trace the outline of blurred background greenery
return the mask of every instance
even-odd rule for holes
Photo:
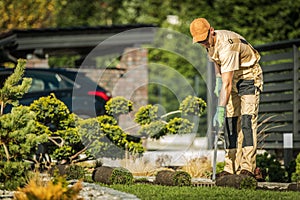
[[[5,32],[14,29],[49,28],[56,28],[123,25],[134,24],[148,24],[163,28],[167,28],[190,36],[189,29],[189,24],[194,18],[201,17],[207,18],[215,29],[226,29],[234,31],[241,34],[253,45],[258,45],[273,42],[298,38],[300,37],[300,0],[187,0],[183,1],[161,0],[91,0],[87,1],[77,0],[0,0],[0,10],[2,17],[0,21],[0,32]],[[170,67],[179,72],[189,83],[194,89],[196,95],[206,100],[206,85],[201,73],[185,59],[171,52],[159,49],[149,49],[149,63],[156,63]],[[162,105],[166,112],[178,109],[179,103],[175,96],[168,88],[154,84],[149,84],[149,103]],[[69,57],[49,58],[49,66],[54,67],[66,66],[75,67],[74,63],[79,56]],[[159,74],[165,77],[172,76],[168,71],[161,71],[161,68],[153,67],[149,69],[149,79]],[[200,121],[200,128],[206,126],[205,121]],[[207,66],[204,59],[200,67],[204,68]],[[166,45],[179,45],[166,42]],[[111,67],[104,64],[98,67]],[[115,56],[111,55],[112,60],[115,60]],[[188,51],[188,49],[182,49],[182,51]],[[197,59],[195,54],[194,58]]]

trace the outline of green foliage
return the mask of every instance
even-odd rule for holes
[[[142,136],[146,136],[151,138],[154,139],[158,139],[163,136],[167,134],[167,130],[166,125],[164,122],[160,121],[155,121],[149,124],[146,124],[141,127],[138,132],[138,134]]]
[[[179,109],[168,113],[162,116],[158,116],[158,106],[149,105],[141,107],[137,112],[135,116],[135,120],[141,127],[137,134],[151,138],[158,139],[167,134],[180,134],[191,133],[193,129],[194,124],[187,119],[175,117],[171,118],[167,122],[162,119],[172,115],[179,113],[183,113],[184,116],[192,115],[196,115],[200,117],[203,113],[206,107],[205,101],[198,97],[188,96],[181,102]]]
[[[133,183],[134,181],[134,179],[132,173],[126,169],[125,168],[117,167],[118,168],[114,168],[111,175],[109,179],[111,184],[124,184],[129,185]]]
[[[0,96],[1,110],[0,115],[4,114],[3,113],[3,110],[7,103],[8,104],[12,104],[13,106],[17,106],[18,104],[18,98],[21,98],[29,89],[31,85],[32,79],[30,78],[23,78],[23,76],[26,64],[26,60],[22,59],[18,59],[18,63],[14,71],[5,81],[3,86],[0,90]]]
[[[227,29],[239,32],[251,41],[258,43],[290,39],[296,38],[300,36],[299,29],[299,19],[298,15],[300,6],[300,0],[274,0],[270,7],[270,1],[252,0],[237,0],[225,1],[221,0],[207,1],[196,1],[190,0],[180,1],[164,0],[166,1],[148,0],[142,2],[137,0],[122,0],[104,1],[92,0],[87,2],[78,0],[53,0],[45,2],[41,1],[32,2],[28,0],[24,1],[7,1],[0,4],[0,9],[3,14],[3,21],[0,25],[0,30],[6,30],[14,28],[24,28],[57,27],[92,26],[119,24],[154,24],[160,27],[164,27],[179,31],[189,35],[189,23],[196,17],[205,17],[209,19],[214,27],[218,29]],[[174,15],[178,16],[178,24],[172,24],[168,23],[168,15]],[[18,13],[14,11],[26,8],[27,12]],[[39,8],[44,8],[44,12],[32,12],[42,10]],[[231,23],[226,23],[229,19]]]
[[[216,165],[216,173],[219,173],[223,171],[225,166],[225,162],[218,162]]]
[[[134,121],[137,123],[141,125],[149,124],[154,121],[157,121],[159,119],[158,114],[158,107],[154,105],[148,105],[140,107],[138,111],[135,115],[135,117]]]
[[[144,151],[141,140],[140,142],[136,142],[128,141],[127,136],[127,135],[119,126],[115,125],[112,125],[106,124],[101,127],[101,132],[102,130],[105,134],[115,145],[124,149],[126,149],[133,153],[143,153]]]
[[[160,36],[155,38],[153,44],[154,48],[149,49],[148,57],[150,65],[149,66],[149,103],[154,104],[159,104],[163,106],[167,112],[178,109],[179,104],[178,97],[185,97],[192,94],[197,94],[197,96],[206,96],[206,84],[202,78],[203,74],[200,72],[205,72],[207,63],[205,53],[201,54],[202,50],[199,46],[191,46],[190,40],[186,36],[174,31],[172,32],[168,32],[164,29],[157,31],[162,32]]]
[[[57,99],[53,93],[46,97],[42,97],[37,100],[36,100],[30,105],[30,109],[36,113],[38,122],[46,126],[48,126],[51,131],[54,132],[58,130],[65,130],[69,128],[70,127],[75,127],[75,123],[74,116],[70,114],[70,112],[66,105],[61,101]]]
[[[14,190],[25,185],[26,183],[26,179],[27,179],[30,166],[29,163],[21,162],[6,162],[0,161],[0,189],[13,190]]]
[[[85,171],[84,167],[77,165],[74,164],[69,166],[66,169],[66,179],[68,180],[79,179],[77,180],[83,179],[85,178],[86,170]]]
[[[257,187],[257,182],[255,178],[251,177],[247,177],[243,178],[243,179],[240,184],[240,189],[244,189],[255,190]]]
[[[176,171],[174,177],[173,176],[174,185],[177,186],[190,186],[191,184],[191,175],[188,173],[184,171]]]
[[[124,150],[128,150],[129,152],[136,153],[142,153],[145,151],[142,145],[142,141],[135,142],[128,139],[129,135],[123,131],[121,127],[117,125],[117,121],[112,117],[108,116],[99,116],[98,119],[99,120],[101,129],[100,130],[112,143],[113,144],[108,144],[108,146],[107,150],[112,151],[113,150],[113,146],[111,145],[117,145],[115,146],[119,147]],[[126,98],[122,98],[122,102],[131,102],[124,99]],[[117,96],[117,100],[120,99]],[[119,113],[122,113],[121,109]]]
[[[200,117],[201,117],[205,110],[207,105],[206,106],[206,102],[202,99],[201,98],[189,95],[189,96],[184,99],[181,103],[179,109],[184,115],[194,115]]]
[[[286,182],[286,176],[285,169],[283,168],[278,160],[276,160],[276,157],[267,153],[263,153],[265,154],[259,154],[256,159],[257,165],[262,171],[262,172],[265,177],[266,181],[273,182]]]
[[[75,115],[70,112],[67,107],[63,102],[56,98],[54,94],[50,94],[50,95],[46,97],[42,97],[34,101],[30,106],[30,110],[36,113],[37,117],[37,121],[42,125],[40,130],[39,128],[39,134],[45,133],[46,131],[52,143],[48,148],[49,154],[56,159],[60,160],[69,158],[77,152],[84,148],[81,142],[81,136],[78,131],[75,125]]]
[[[55,67],[56,68],[58,67],[65,68],[66,66],[71,67],[76,67],[76,61],[81,58],[80,57],[79,55],[71,56],[73,55],[66,55],[62,56],[55,56],[49,57],[48,61],[48,65],[51,67]]]
[[[83,144],[86,146],[91,146],[95,145],[93,143],[101,140],[105,135],[101,130],[100,124],[98,119],[96,118],[88,118],[90,119],[78,120],[78,127],[79,132],[82,137],[83,141]],[[101,149],[103,145],[99,145],[98,142],[96,146]]]
[[[96,118],[92,118],[78,121],[79,131],[82,137],[84,143],[90,153],[90,154],[100,156],[119,157],[123,155],[125,149],[133,153],[140,153],[144,152],[144,148],[142,146],[141,142],[132,142],[127,139],[128,135],[117,125],[117,121],[111,116],[103,115],[105,116],[100,116]]]
[[[163,136],[169,134],[182,134],[191,133],[193,128],[193,125],[189,120],[175,117],[176,118],[171,119],[168,123],[166,123],[162,121],[155,121],[148,124],[143,125],[138,132],[140,135],[145,136],[149,136],[149,137],[154,139],[158,139]]]
[[[296,170],[293,174],[292,172],[292,181],[296,182],[300,182],[300,152],[297,156],[296,161]]]
[[[172,134],[182,134],[191,133],[193,128],[193,125],[189,120],[181,118],[174,117],[176,118],[171,119],[166,126],[167,132],[167,133]]]
[[[39,143],[47,141],[47,135],[43,133],[43,134],[38,135],[35,133],[38,128],[38,123],[34,120],[36,120],[36,115],[34,112],[30,111],[29,107],[23,106],[14,107],[10,113],[0,116],[0,160],[10,161],[20,161],[23,159],[27,159],[31,156],[35,149],[38,144]]]
[[[299,31],[295,31],[295,27],[299,27],[299,18],[295,16],[298,11],[299,13],[300,4],[299,0],[294,1],[276,0],[272,2],[272,7],[270,7],[270,2],[257,0],[252,1],[248,0],[246,1],[236,0],[231,1],[215,1],[215,9],[220,11],[219,17],[214,19],[215,23],[214,27],[219,27],[219,29],[230,29],[237,32],[242,34],[250,41],[257,43],[276,42],[274,41],[291,39],[299,37]],[[224,23],[224,21],[230,19],[232,23],[228,24]],[[225,20],[224,16],[228,17]],[[258,13],[260,14],[253,14]],[[242,16],[244,17],[237,17]]]
[[[102,116],[98,116],[97,118],[99,122],[101,125],[102,126],[105,124],[116,125],[118,124],[117,120],[111,116],[103,115]]]
[[[108,114],[114,116],[118,118],[119,115],[123,114],[127,114],[133,110],[133,102],[124,98],[125,97],[118,96],[113,98],[112,98],[106,103],[105,108]]]

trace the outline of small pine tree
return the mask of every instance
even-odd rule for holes
[[[30,78],[23,78],[25,68],[26,64],[26,60],[24,59],[19,59],[16,67],[13,74],[8,77],[5,81],[3,86],[0,90],[0,107],[1,107],[0,111],[0,115],[2,115],[4,110],[4,107],[8,104],[12,104],[13,106],[17,106],[18,104],[18,99],[22,97],[29,89],[31,85],[32,79]]]
[[[33,147],[37,146],[38,143],[45,141],[47,141],[47,135],[42,133],[39,137],[35,134],[35,130],[38,129],[38,125],[36,121],[36,116],[34,112],[30,111],[28,107],[24,106],[19,106],[13,108],[11,113],[5,114],[0,117],[0,160],[5,161],[20,161],[29,158],[33,152]]]

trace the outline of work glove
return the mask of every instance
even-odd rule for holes
[[[219,97],[220,92],[222,85],[222,78],[220,77],[216,77],[216,80],[214,92],[217,97]]]
[[[215,114],[213,120],[213,125],[214,127],[218,127],[219,129],[224,127],[225,119],[225,107],[223,106],[218,106]]]

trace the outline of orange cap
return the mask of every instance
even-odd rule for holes
[[[193,43],[200,42],[198,41],[203,41],[207,38],[208,32],[210,28],[210,25],[208,21],[204,18],[197,18],[192,21],[190,25],[190,32],[193,38]]]

